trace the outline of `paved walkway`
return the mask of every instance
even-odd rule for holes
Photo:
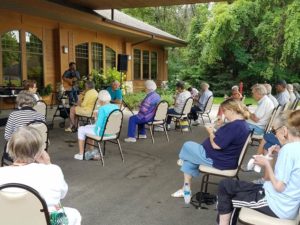
[[[170,140],[169,144],[162,133],[155,133],[155,144],[152,144],[151,139],[140,140],[136,143],[124,143],[122,139],[126,136],[127,130],[128,112],[126,112],[121,137],[121,144],[124,151],[125,163],[122,163],[117,147],[111,144],[107,144],[107,153],[105,159],[106,166],[102,167],[100,161],[74,161],[73,156],[78,150],[76,134],[65,133],[62,129],[58,128],[59,118],[55,121],[54,128],[50,133],[51,144],[49,148],[49,153],[53,163],[58,164],[62,169],[69,187],[69,192],[61,204],[76,208],[81,212],[83,219],[83,225],[182,225],[202,224],[206,225],[215,224],[216,213],[214,204],[207,210],[197,210],[192,207],[186,208],[182,199],[171,198],[170,194],[177,190],[182,184],[182,174],[176,164],[181,146],[186,141],[201,142],[208,136],[203,126],[193,127],[193,131],[182,134],[178,131],[169,131]],[[247,180],[257,179],[257,175],[253,173],[241,173],[240,178]],[[193,192],[198,192],[200,185],[200,178],[194,180],[192,188]],[[216,186],[209,186],[209,192],[216,193]],[[254,148],[249,148],[248,157],[254,152]],[[0,127],[0,136],[3,137],[4,127]],[[216,105],[211,115],[216,116]],[[4,146],[2,138],[0,144]]]

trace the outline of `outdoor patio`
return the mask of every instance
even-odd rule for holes
[[[182,175],[176,163],[181,146],[186,141],[190,140],[200,142],[206,138],[207,134],[203,126],[193,127],[192,132],[186,132],[182,134],[178,131],[169,131],[170,142],[168,143],[163,133],[155,132],[155,144],[152,144],[151,139],[140,140],[136,143],[125,143],[123,140],[126,134],[129,113],[125,112],[121,138],[121,142],[126,162],[122,163],[117,147],[108,143],[104,168],[99,161],[78,161],[73,159],[73,155],[78,152],[77,139],[77,134],[66,133],[58,125],[60,119],[55,120],[54,130],[50,130],[50,142],[49,153],[53,163],[59,165],[62,169],[69,187],[69,191],[62,205],[77,208],[82,215],[82,225],[98,224],[107,225],[144,225],[148,224],[155,225],[208,224],[215,224],[216,213],[214,204],[207,210],[197,210],[193,207],[186,208],[182,199],[174,199],[170,195],[182,185]],[[259,178],[256,174],[240,172],[240,179],[251,180]],[[194,194],[200,189],[200,179],[195,179],[192,187]],[[255,152],[255,147],[250,146],[246,160]],[[210,194],[216,192],[216,186],[208,186]],[[215,117],[217,107],[215,105],[211,115]],[[3,138],[4,127],[0,127],[0,134]],[[52,110],[51,109],[47,119],[51,119]],[[4,145],[1,137],[1,153]]]

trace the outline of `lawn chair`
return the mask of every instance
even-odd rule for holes
[[[167,132],[166,126],[166,122],[168,107],[169,107],[168,102],[163,100],[164,101],[159,102],[156,108],[154,117],[153,121],[148,122],[147,125],[149,125],[150,129],[150,132],[153,144],[154,144],[154,127],[156,126],[161,127],[163,128],[168,142],[169,142],[169,138]]]
[[[41,135],[43,139],[43,149],[46,151],[48,151],[48,146],[50,141],[49,140],[49,133],[47,124],[43,121],[39,120],[35,120],[30,122],[26,125],[32,127],[38,130]]]
[[[97,98],[94,104],[93,111],[92,109],[91,114],[87,115],[77,114],[76,112],[76,117],[78,118],[77,127],[78,129],[79,125],[79,124],[81,121],[83,126],[88,124],[92,124],[93,120],[93,115],[95,110],[97,106],[98,100],[98,98]]]
[[[238,165],[236,169],[226,170],[220,170],[209,166],[201,165],[199,166],[199,170],[202,174],[201,188],[200,192],[203,193],[207,192],[208,184],[217,184],[219,183],[210,182],[209,179],[210,176],[216,176],[228,178],[235,178],[239,180],[238,174],[241,168],[242,163],[247,151],[253,132],[254,131],[250,132],[245,142],[240,154],[238,162]],[[200,203],[199,208],[204,208],[206,207],[201,207],[201,202],[203,201],[199,201]]]
[[[248,225],[258,225],[256,224],[263,225],[298,225],[300,220],[300,211],[298,215],[298,216],[295,220],[291,220],[281,219],[269,216],[259,212],[253,209],[243,207],[240,212],[239,214],[239,218],[238,219],[240,223]]]
[[[85,140],[83,157],[85,158],[86,145],[91,145],[87,143],[88,139],[92,140],[98,143],[91,146],[98,147],[103,167],[104,165],[105,146],[106,142],[110,142],[118,145],[122,160],[124,163],[124,158],[121,146],[119,141],[119,137],[121,132],[123,118],[123,114],[121,110],[120,109],[116,109],[111,112],[107,118],[107,119],[106,123],[104,127],[104,131],[102,136],[87,134]],[[102,151],[100,143],[102,142],[104,143],[104,148],[102,153]]]
[[[167,114],[173,117],[174,120],[175,118],[175,124],[179,124],[180,126],[181,131],[183,134],[182,128],[182,124],[181,126],[180,121],[186,119],[188,122],[189,127],[190,131],[192,131],[191,126],[191,121],[188,117],[189,112],[190,113],[193,103],[193,98],[191,97],[189,97],[186,101],[183,108],[181,113],[179,114]],[[176,125],[175,128],[176,130]]]
[[[202,120],[202,121],[204,125],[204,118],[202,117],[208,117],[210,124],[211,122],[211,120],[209,114],[211,111],[213,104],[213,96],[211,95],[208,99],[204,108],[203,113],[202,111],[198,111],[197,113],[199,117],[200,116]]]
[[[31,225],[35,224],[42,225],[50,225],[50,218],[47,205],[44,199],[40,195],[37,191],[30,187],[22,184],[14,183],[8,183],[0,186],[0,202],[1,220],[1,224],[12,225]]]
[[[46,105],[45,101],[42,100],[38,100],[37,103],[33,108],[35,110],[45,116],[45,120],[47,117],[47,103]]]
[[[299,98],[296,98],[292,104],[291,103],[290,110],[296,110],[300,100]]]

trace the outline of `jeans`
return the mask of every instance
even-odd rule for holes
[[[129,118],[128,131],[128,135],[126,136],[130,137],[135,138],[136,126],[137,124],[140,132],[139,134],[144,135],[146,134],[145,127],[145,123],[149,122],[151,120],[147,121],[143,119],[140,119],[136,116],[138,115],[134,115]]]
[[[191,111],[189,115],[189,118],[194,120],[195,122],[198,118],[198,115],[197,112],[204,111],[197,106],[193,106],[191,109]]]
[[[69,103],[70,105],[74,105],[75,102],[76,104],[78,100],[77,89],[73,87],[72,88],[70,91],[66,91],[66,95],[67,94],[69,99]]]

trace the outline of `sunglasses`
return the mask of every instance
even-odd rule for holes
[[[283,127],[284,126],[281,126],[275,129],[273,127],[271,131],[275,136],[276,134],[279,129]]]

